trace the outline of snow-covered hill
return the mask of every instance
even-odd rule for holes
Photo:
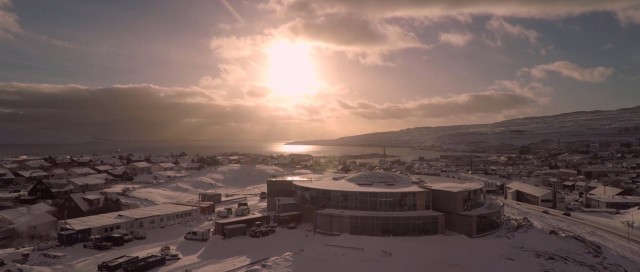
[[[530,117],[509,120],[488,124],[409,128],[397,131],[382,132],[351,136],[330,140],[304,141],[289,143],[296,144],[333,145],[406,147],[454,149],[458,146],[468,150],[484,146],[495,146],[503,144],[521,145],[548,140],[554,142],[559,139],[565,141],[606,139],[619,140],[632,140],[640,137],[640,106],[607,111],[582,111],[548,116]]]

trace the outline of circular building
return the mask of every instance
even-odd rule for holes
[[[418,182],[399,174],[375,171],[351,174],[296,177],[267,180],[268,210],[278,213],[292,210],[291,205],[295,205],[295,209],[302,214],[303,220],[314,224],[315,231],[323,233],[347,233],[357,235],[386,236],[410,236],[440,234],[447,228],[471,236],[476,234],[470,229],[475,227],[470,220],[458,220],[466,225],[459,227],[457,214],[474,210],[485,206],[483,182],[467,182],[446,178],[441,180],[430,182],[430,178],[426,181]],[[445,221],[451,217],[451,224]]]

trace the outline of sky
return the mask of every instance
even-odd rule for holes
[[[155,0],[120,1],[0,0],[0,132],[47,135],[51,133],[111,139],[192,140],[296,140],[323,139],[413,127],[487,123],[527,116],[547,115],[574,111],[613,109],[640,106],[640,1],[616,0],[490,0],[486,1],[402,0],[323,0],[209,0],[177,1]]]

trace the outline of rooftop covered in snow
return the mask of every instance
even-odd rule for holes
[[[388,172],[374,171],[368,171],[351,174],[316,175],[307,179],[296,179],[292,182],[299,186],[311,188],[330,190],[355,191],[374,191],[379,192],[381,191],[396,192],[424,191],[425,189],[421,188],[414,184],[410,178],[403,175]]]

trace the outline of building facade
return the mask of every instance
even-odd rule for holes
[[[291,203],[296,203],[304,221],[313,222],[315,231],[328,234],[347,233],[355,235],[386,236],[411,236],[441,234],[446,228],[470,236],[475,236],[491,225],[496,229],[501,225],[502,205],[497,205],[488,210],[485,205],[483,182],[471,183],[446,178],[432,177],[417,183],[405,176],[387,172],[361,172],[350,175],[341,175],[294,177],[267,180],[267,202],[269,211],[277,213],[285,210],[289,213]],[[455,220],[459,217],[465,219],[465,227],[459,227]],[[479,210],[484,207],[486,210],[472,214],[461,214],[465,212]],[[485,221],[495,219],[494,224],[486,224]],[[485,220],[478,223],[472,223],[479,219]],[[480,231],[476,228],[485,228]]]

